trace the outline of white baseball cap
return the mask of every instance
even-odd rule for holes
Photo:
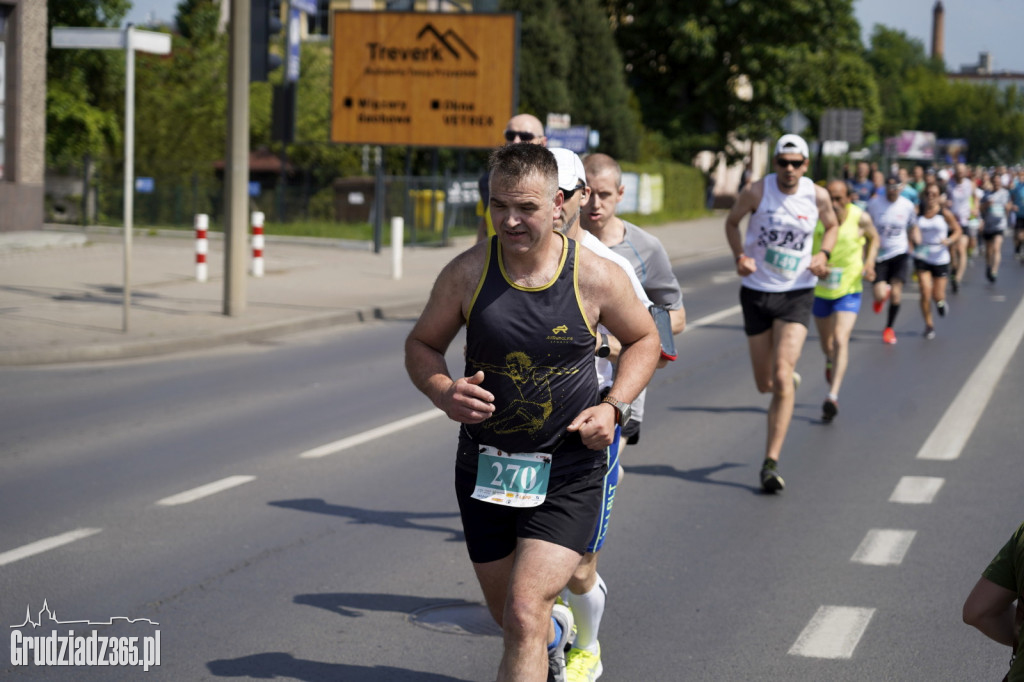
[[[561,190],[574,190],[582,182],[583,186],[587,184],[585,171],[580,157],[574,152],[565,148],[552,148],[548,150],[555,156],[558,168],[558,185]]]
[[[802,137],[794,134],[786,134],[779,138],[775,148],[774,155],[778,156],[782,154],[801,154],[805,159],[809,158],[809,152],[808,145]]]

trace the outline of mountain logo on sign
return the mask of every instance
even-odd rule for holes
[[[462,59],[462,53],[466,53],[474,59],[472,60],[478,60],[478,56],[462,38],[452,30],[448,30],[443,34],[439,33],[432,24],[428,23],[417,33],[417,39],[421,39],[426,34],[431,34],[457,59]],[[458,46],[457,50],[453,43]]]

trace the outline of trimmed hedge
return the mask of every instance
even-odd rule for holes
[[[620,164],[624,172],[659,174],[664,177],[664,191],[663,210],[658,213],[646,215],[636,214],[624,214],[621,216],[638,225],[647,225],[660,224],[671,221],[695,218],[709,214],[706,205],[706,181],[702,172],[694,167],[670,161],[639,163],[624,162]]]

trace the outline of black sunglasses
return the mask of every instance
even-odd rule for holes
[[[518,137],[523,142],[531,142],[536,136],[535,134],[528,132],[523,132],[511,130],[506,130],[504,133],[505,141],[512,142]]]
[[[800,167],[805,163],[806,159],[796,160],[787,160],[779,158],[776,158],[776,164],[783,168],[789,167],[795,169]]]
[[[585,189],[585,185],[578,185],[571,190],[561,189],[563,195],[564,201],[568,201],[576,192]]]

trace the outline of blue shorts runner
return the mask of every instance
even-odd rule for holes
[[[861,306],[862,296],[862,292],[856,292],[834,299],[828,299],[815,297],[812,309],[813,315],[817,318],[825,318],[837,312],[847,312],[858,313]]]
[[[620,476],[619,455],[622,443],[621,438],[621,428],[617,425],[613,442],[608,448],[608,468],[604,480],[603,487],[602,504],[594,534],[587,546],[587,552],[595,553],[602,548],[609,525],[613,502]]]

